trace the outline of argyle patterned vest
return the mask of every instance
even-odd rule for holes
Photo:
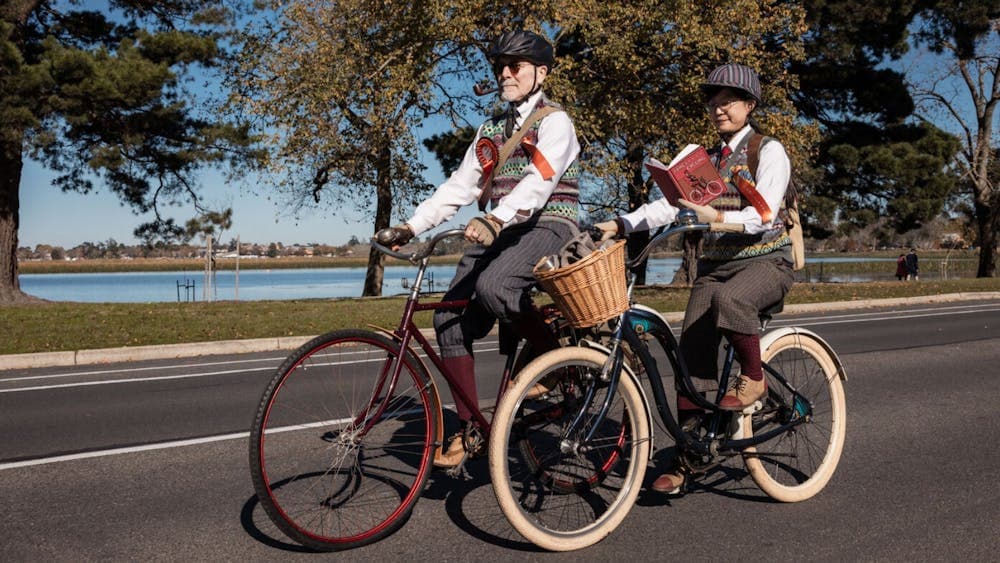
[[[787,252],[790,260],[791,242],[781,218],[782,213],[774,210],[771,227],[766,231],[755,234],[708,232],[704,234],[703,252],[699,258],[711,261],[724,261],[762,256],[778,251]],[[726,166],[719,171],[727,187],[727,191],[711,202],[710,206],[721,211],[738,211],[752,204],[739,192],[734,179],[739,175],[756,187],[756,182],[749,169],[747,152],[750,135],[746,135],[726,161]],[[721,150],[717,147],[710,152],[714,162],[718,163],[721,156]]]
[[[574,160],[559,180],[553,192],[543,208],[536,213],[540,219],[554,219],[578,225],[579,215],[579,183],[580,169],[578,160]],[[491,199],[491,207],[496,207],[500,199],[509,194],[525,175],[524,171],[530,162],[530,156],[520,144],[514,150],[502,168],[496,171]],[[507,139],[504,134],[505,115],[501,114],[488,120],[482,128],[482,136],[491,138],[498,148],[503,146]],[[525,134],[524,138],[537,145],[538,129],[542,120],[538,120]],[[543,97],[534,109],[547,105],[561,107]]]

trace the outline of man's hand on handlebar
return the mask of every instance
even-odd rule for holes
[[[409,225],[405,224],[403,224],[383,229],[377,232],[374,237],[377,243],[390,248],[395,251],[408,242],[415,236]]]

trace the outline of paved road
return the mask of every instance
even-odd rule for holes
[[[286,558],[480,560],[609,560],[622,558],[708,560],[738,557],[754,560],[789,558],[816,560],[997,560],[1000,519],[1000,450],[995,445],[1000,423],[996,401],[1000,395],[1000,300],[783,316],[774,325],[801,324],[823,335],[840,353],[848,373],[848,440],[837,474],[824,492],[808,502],[790,506],[769,502],[736,464],[701,481],[691,495],[670,499],[644,491],[632,513],[611,537],[580,554],[541,553],[511,530],[496,507],[483,461],[473,465],[474,479],[460,482],[436,473],[407,526],[390,538],[366,548],[334,555],[303,553],[270,525],[252,494],[246,467],[247,430],[258,395],[283,353],[27,370],[0,371],[0,495],[7,510],[0,531],[0,560],[9,561],[121,559],[268,560]],[[660,451],[648,475],[651,480],[667,452]],[[488,342],[479,357],[496,358]]]

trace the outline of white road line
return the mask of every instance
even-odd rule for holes
[[[0,393],[5,393],[56,389],[89,386],[157,381],[235,374],[239,374],[256,371],[270,371],[274,368],[266,367],[268,368],[253,368],[202,373],[166,376],[93,381],[39,386],[4,389],[0,389]]]
[[[160,450],[232,440],[246,439],[250,437],[250,432],[240,432],[206,437],[165,442],[63,455],[14,462],[0,463],[0,470],[12,469],[51,464],[55,463],[125,454]],[[348,422],[353,418],[347,418],[326,420],[281,427],[268,430],[265,434],[273,434],[291,431],[323,427]],[[420,411],[402,410],[392,416],[400,416]],[[444,407],[454,407],[450,404]]]
[[[242,359],[237,362],[230,361],[210,362],[206,362],[187,364],[181,364],[127,368],[103,370],[77,371],[59,374],[55,374],[7,378],[0,378],[0,383],[12,381],[23,381],[39,379],[46,379],[72,377],[76,376],[99,375],[148,371],[171,369],[194,368],[205,367],[217,365],[231,365],[234,363],[247,363],[270,362],[277,364],[286,357],[281,355],[280,357],[252,359]]]
[[[216,371],[177,375],[140,378],[130,378],[81,382],[0,389],[0,393],[46,390],[113,384],[132,383],[214,376],[249,373],[247,372],[273,371],[276,367],[269,367]],[[88,372],[70,374],[62,374],[47,376],[38,376],[26,378],[14,378],[0,379],[0,383],[5,382],[18,382],[30,379],[59,378],[67,377],[71,375],[84,375]],[[479,352],[497,352],[500,348],[484,348],[475,350]],[[156,368],[161,370],[187,367],[191,366],[163,366]],[[123,372],[136,371],[140,370],[120,370]],[[423,358],[425,354],[421,352],[419,356]],[[235,362],[222,362],[230,365]]]
[[[967,314],[996,311],[1000,311],[1000,305],[960,305],[943,307],[917,309],[906,311],[877,311],[806,317],[783,320],[779,318],[771,322],[770,327],[798,326],[807,327],[849,323],[873,322],[914,318]],[[124,383],[130,383],[226,375],[273,370],[275,367],[268,367],[206,372],[168,376],[104,380],[0,389],[0,393],[4,393],[45,390]],[[160,370],[210,366],[220,364],[231,365],[235,362],[208,362],[208,363],[167,366],[147,367],[132,369],[110,370],[78,372],[19,378],[8,378],[0,379],[0,383],[55,378],[152,370]],[[497,347],[476,349],[477,352],[491,352],[498,351]],[[270,360],[241,360],[235,363],[270,361],[276,361],[281,358]],[[672,327],[675,335],[679,334],[681,327]],[[418,350],[420,357],[427,357],[424,353]]]
[[[203,444],[221,441],[249,438],[249,431],[240,433],[229,434],[193,439],[112,449],[57,456],[0,464],[0,470],[28,467],[68,461],[148,451]]]

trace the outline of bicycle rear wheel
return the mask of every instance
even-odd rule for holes
[[[548,352],[526,366],[498,405],[489,440],[489,466],[494,491],[502,510],[514,528],[528,540],[543,548],[556,551],[580,549],[596,543],[612,532],[629,512],[641,487],[650,449],[648,418],[642,396],[630,377],[622,377],[606,418],[601,422],[591,442],[580,447],[584,436],[592,427],[609,389],[605,386],[598,389],[586,412],[580,412],[585,405],[584,396],[592,379],[600,372],[607,354],[590,349],[571,347]],[[551,391],[540,397],[530,397],[533,385],[546,378],[557,382]],[[563,436],[574,420],[580,413],[584,418],[573,435]]]
[[[263,395],[251,429],[249,459],[254,487],[263,509],[278,528],[296,542],[317,550],[342,550],[372,543],[396,531],[405,521],[424,488],[429,473],[433,451],[439,403],[425,368],[409,352],[393,389],[390,375],[393,362],[400,354],[399,345],[383,335],[363,330],[344,330],[322,335],[302,346],[279,367]]]
[[[836,362],[822,343],[806,334],[788,334],[777,339],[762,352],[762,360],[782,375],[812,406],[807,420],[759,446],[746,449],[743,453],[745,464],[754,482],[773,499],[783,502],[798,502],[812,497],[825,487],[837,467],[845,439],[846,419],[845,397]],[[742,417],[743,438],[758,435],[809,413],[809,406],[797,401],[793,394],[765,370],[768,384],[768,393],[761,411]]]

